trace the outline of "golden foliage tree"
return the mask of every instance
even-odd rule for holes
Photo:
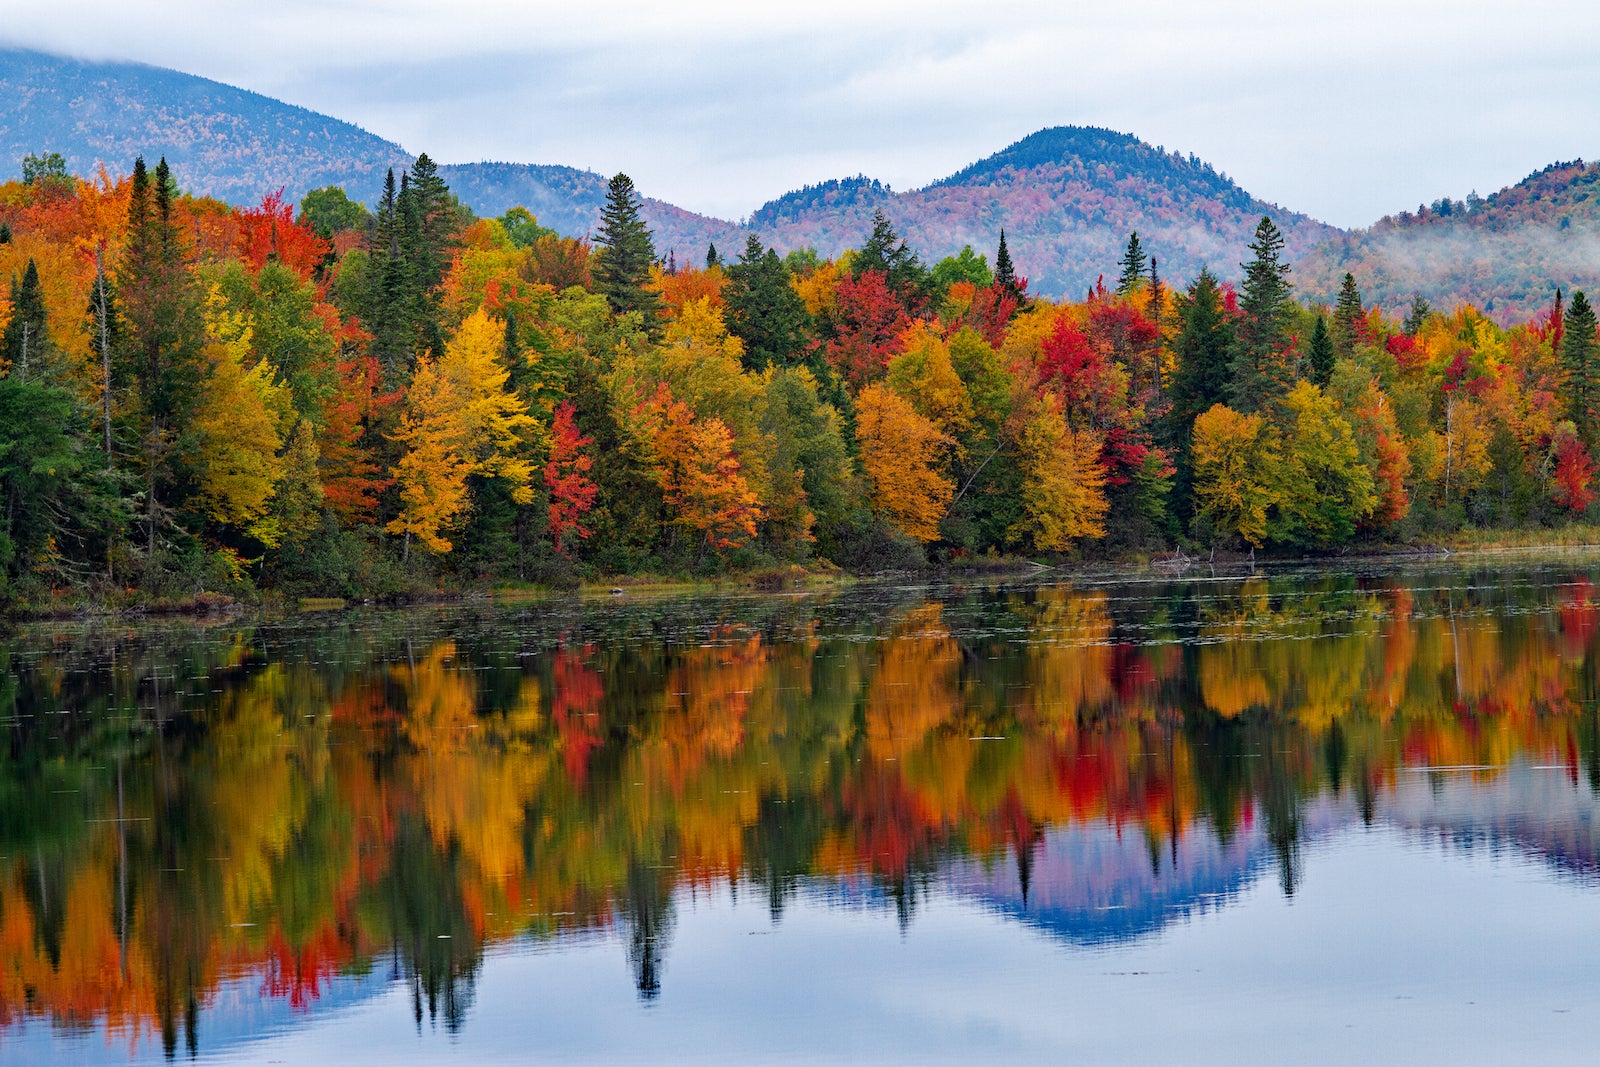
[[[1023,426],[1017,455],[1023,472],[1022,494],[1025,517],[1012,532],[1029,537],[1039,550],[1056,551],[1068,549],[1077,538],[1095,538],[1105,536],[1104,520],[1110,507],[1105,492],[1106,475],[1099,459],[1102,443],[1091,431],[1069,427],[1063,417],[1058,398],[1047,393],[1038,412]]]
[[[1275,501],[1273,486],[1278,459],[1275,434],[1260,415],[1243,415],[1220,403],[1198,416],[1193,427],[1191,452],[1194,474],[1194,495],[1197,515],[1209,521],[1216,532],[1224,536],[1236,535],[1253,546],[1259,546],[1266,535],[1268,511]]]
[[[474,475],[502,478],[510,484],[512,499],[520,504],[531,503],[533,463],[519,449],[523,436],[537,425],[507,386],[508,372],[498,359],[505,327],[480,309],[469,315],[438,359],[421,359],[411,384],[407,409],[396,437],[408,448],[395,470],[402,503],[401,513],[385,527],[392,533],[416,537],[430,552],[447,553],[454,547],[444,534],[470,506],[467,479]]]
[[[880,383],[864,388],[857,399],[857,437],[862,465],[871,485],[871,498],[874,509],[911,537],[927,543],[939,539],[939,524],[950,504],[954,489],[952,481],[940,472],[940,462],[949,440],[930,420],[918,414],[909,402]]]

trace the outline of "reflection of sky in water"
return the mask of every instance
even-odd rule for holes
[[[1290,902],[1261,874],[1241,885],[1229,906],[1193,911],[1155,936],[1076,949],[939,886],[904,931],[886,907],[837,906],[803,892],[775,924],[759,894],[680,890],[663,995],[647,1005],[637,1001],[619,940],[590,938],[556,953],[513,942],[487,954],[470,1023],[455,1035],[429,1023],[412,1027],[408,993],[375,977],[333,992],[294,1028],[260,1041],[232,1040],[229,1013],[257,1011],[225,995],[201,1023],[214,1042],[206,1063],[427,1063],[446,1053],[464,1063],[727,1063],[1218,1062],[1493,1062],[1585,1059],[1593,1014],[1600,1009],[1600,914],[1587,893],[1520,854],[1439,849],[1406,830],[1364,829],[1356,821],[1308,845],[1306,878]],[[119,1061],[122,1052],[93,1035],[56,1044],[62,1062]],[[27,1062],[45,1049],[43,1028],[31,1027],[0,1044],[6,1062]]]
[[[1050,829],[1036,845],[1024,903],[1015,858],[951,860],[921,880],[914,917],[897,923],[895,903],[869,880],[806,880],[775,922],[763,894],[749,884],[678,889],[660,998],[639,1001],[619,930],[500,943],[487,950],[467,1025],[451,1035],[440,1021],[413,1025],[410,991],[382,966],[366,977],[334,980],[308,1010],[257,998],[250,978],[227,983],[202,1010],[203,1063],[427,1063],[446,1053],[461,1062],[722,1063],[1219,1062],[1489,1062],[1585,1058],[1589,1020],[1600,1007],[1600,915],[1592,896],[1594,801],[1587,785],[1524,762],[1489,778],[1463,771],[1404,776],[1369,829],[1351,804],[1323,796],[1304,810],[1303,873],[1292,899],[1279,890],[1272,847],[1258,824],[1223,842],[1201,824],[1155,853],[1139,829],[1096,824]],[[126,1063],[130,1045],[95,1031],[69,1036],[36,1022],[0,1037],[0,1062]],[[159,1042],[147,1039],[133,1048],[137,1061],[159,1062]]]

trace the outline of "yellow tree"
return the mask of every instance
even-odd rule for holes
[[[1018,460],[1023,472],[1022,499],[1026,517],[1013,528],[1012,533],[1029,537],[1038,550],[1057,551],[1068,549],[1077,538],[1097,538],[1105,535],[1104,522],[1109,506],[1105,493],[1105,472],[1099,460],[1101,442],[1090,430],[1069,428],[1063,417],[1059,399],[1048,393],[1038,412],[1024,424],[1018,445]]]
[[[952,481],[940,473],[941,458],[950,441],[932,422],[917,413],[909,402],[879,383],[864,388],[857,399],[857,437],[862,465],[871,485],[871,501],[875,511],[913,538],[927,543],[939,539],[939,524],[950,504],[954,489]]]
[[[954,368],[948,346],[929,324],[919,321],[906,331],[901,341],[905,349],[888,364],[886,381],[889,387],[912,404],[918,413],[931,421],[950,439],[958,442],[971,426],[973,411],[967,389]]]
[[[203,384],[194,426],[198,436],[198,503],[204,515],[213,522],[240,528],[270,547],[277,544],[282,534],[271,517],[273,498],[286,469],[281,456],[283,427],[293,412],[288,387],[275,381],[276,371],[265,359],[248,368],[254,331],[246,314],[228,310],[219,288],[212,286],[205,309],[206,348],[209,372]]]
[[[1275,501],[1273,488],[1277,458],[1275,435],[1261,416],[1241,414],[1219,403],[1195,419],[1191,448],[1194,476],[1194,495],[1197,516],[1208,521],[1219,535],[1237,535],[1253,546],[1260,546],[1267,530],[1267,511]]]
[[[401,513],[385,527],[389,532],[406,536],[407,552],[413,536],[432,552],[448,553],[454,545],[443,535],[470,507],[467,479],[474,475],[503,478],[510,485],[512,499],[520,504],[531,503],[533,463],[520,450],[523,437],[537,425],[507,386],[508,371],[497,358],[503,346],[504,326],[480,309],[470,314],[437,360],[420,360],[408,396],[408,407],[396,438],[408,447],[394,472],[402,502]]]

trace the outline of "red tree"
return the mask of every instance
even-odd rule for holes
[[[550,458],[544,469],[544,482],[550,493],[548,512],[550,529],[558,551],[567,555],[567,538],[571,535],[583,540],[593,532],[582,524],[582,519],[593,506],[598,487],[586,476],[592,465],[592,457],[583,449],[592,443],[592,438],[580,434],[574,418],[574,406],[570,401],[561,403],[556,409],[553,423]]]

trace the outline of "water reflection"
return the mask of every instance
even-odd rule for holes
[[[686,893],[759,894],[776,922],[802,893],[884,901],[906,927],[933,893],[954,893],[1078,946],[1121,943],[1228,904],[1267,870],[1291,897],[1307,878],[1306,843],[1343,826],[1379,823],[1453,848],[1514,848],[1587,885],[1600,869],[1595,640],[1600,614],[1588,575],[1529,568],[1496,574],[1456,571],[1133,584],[849,592],[832,599],[731,599],[645,606],[358,615],[257,627],[28,630],[1,649],[7,730],[0,772],[0,1031],[32,1016],[176,1055],[207,1048],[203,1010],[228,998],[307,1009],[341,983],[405,982],[417,1026],[468,1027],[486,950],[511,941],[559,945],[607,933],[620,940],[643,1001],[670,990],[678,912]]]

